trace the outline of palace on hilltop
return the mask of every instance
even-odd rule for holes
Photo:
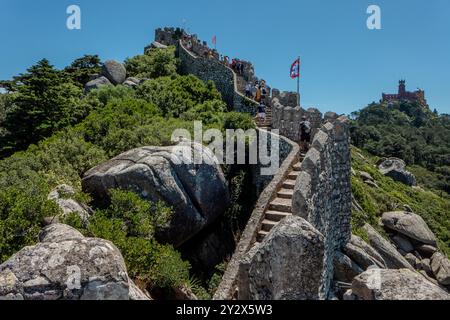
[[[415,102],[419,103],[420,105],[424,107],[428,107],[427,101],[426,101],[425,97],[425,93],[424,91],[419,89],[413,92],[409,91],[406,91],[406,84],[405,86],[406,81],[404,80],[400,80],[399,83],[398,89],[398,93],[396,94],[387,94],[383,93],[382,96],[382,102],[387,102],[389,103],[402,101]]]

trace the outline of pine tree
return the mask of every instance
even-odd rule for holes
[[[74,122],[76,117],[79,112],[78,108],[80,104],[79,99],[82,94],[82,90],[73,84],[73,82],[62,72],[57,70],[50,64],[48,60],[44,59],[28,69],[26,73],[14,77],[12,81],[2,82],[3,86],[10,92],[14,93],[13,105],[7,115],[3,127],[8,131],[3,139],[1,151],[2,155],[7,155],[15,151],[25,149],[29,144],[34,143],[60,129]]]

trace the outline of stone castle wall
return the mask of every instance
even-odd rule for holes
[[[271,101],[272,107],[272,129],[279,129],[280,138],[281,166],[275,176],[260,176],[260,166],[255,166],[254,182],[260,196],[218,288],[215,294],[214,299],[232,299],[236,291],[236,286],[239,281],[240,267],[244,262],[246,256],[254,243],[266,210],[289,173],[293,164],[298,161],[299,147],[295,142],[299,142],[300,123],[304,115],[312,126],[312,146],[302,163],[301,172],[297,179],[293,198],[292,209],[293,215],[305,218],[323,237],[323,250],[320,254],[323,258],[322,275],[318,297],[327,298],[330,292],[333,274],[333,259],[336,252],[350,240],[351,230],[350,223],[351,211],[350,162],[349,139],[348,127],[345,118],[338,118],[337,114],[328,111],[323,117],[319,110],[312,108],[306,110],[297,106],[297,93],[281,92],[273,88]],[[209,50],[206,44],[199,41],[195,35],[186,40],[184,31],[167,28],[157,30],[156,41],[169,45],[176,45],[178,57],[180,61],[180,72],[186,74],[193,74],[205,82],[212,80],[231,110],[255,114],[257,109],[256,103],[240,94],[238,86],[242,86],[233,70],[219,60],[216,51],[209,59],[205,53]],[[248,69],[254,74],[250,63]]]
[[[317,293],[315,298],[326,299],[332,295],[332,281],[334,272],[333,259],[336,253],[349,241],[351,234],[351,202],[349,132],[346,118],[342,117],[328,121],[318,130],[302,163],[300,173],[296,181],[292,203],[292,214],[307,220],[322,238],[320,242],[321,250],[317,249],[308,257],[304,257],[298,263],[299,270],[290,270],[294,272],[307,269],[313,259],[318,269],[320,264],[320,277],[315,277],[314,281],[301,275],[304,285],[298,288],[298,292],[294,288],[290,288],[293,294],[308,291]],[[257,253],[252,251],[255,247],[255,237],[261,225],[265,210],[289,172],[292,165],[298,160],[299,148],[297,144],[290,140],[286,139],[293,147],[278,172],[261,194],[254,211],[247,224],[246,228],[215,295],[215,299],[230,299],[234,297],[239,286],[239,294],[237,298],[258,299],[264,296],[273,297],[282,292],[283,288],[272,288],[276,291],[261,293],[268,288],[254,288],[251,292],[247,290],[249,283],[270,284],[272,275],[259,272],[254,270],[260,270],[254,264],[268,266],[277,261],[283,265],[278,259],[289,259],[295,257],[297,253],[282,255],[275,253],[272,257],[278,257],[266,262],[262,262],[252,257]],[[259,254],[270,251],[270,246],[278,246],[272,241],[263,243],[255,249]],[[267,237],[274,239],[280,239],[279,235],[273,234],[280,230],[274,227]],[[323,263],[318,264],[316,259],[322,259]],[[286,265],[292,265],[292,261],[286,261]],[[289,284],[285,283],[287,289]]]
[[[180,43],[178,45],[178,56],[180,60],[180,71],[184,74],[193,74],[203,81],[207,82],[211,80],[215,83],[217,89],[221,94],[223,99],[227,104],[231,110],[248,113],[254,115],[256,114],[258,104],[239,93],[236,87],[236,76],[232,70],[216,59],[206,58],[200,56],[196,56],[190,52]]]
[[[196,35],[189,35],[182,29],[167,28],[161,29],[156,29],[155,36],[155,41],[169,46],[173,45],[177,47],[177,54],[180,61],[180,72],[183,74],[192,74],[196,76],[204,82],[213,81],[217,89],[221,94],[223,99],[227,104],[230,110],[248,113],[252,115],[256,115],[257,107],[256,103],[239,92],[237,77],[233,70],[220,61],[218,52],[209,48],[206,43],[199,40]],[[248,62],[244,62],[244,78],[250,80],[254,80],[254,73],[253,66]],[[208,52],[212,52],[212,57],[208,58]]]
[[[239,279],[238,278],[242,261],[256,240],[257,234],[260,229],[261,224],[264,219],[266,210],[269,206],[270,202],[276,197],[276,193],[284,182],[292,167],[298,161],[299,151],[299,145],[284,137],[279,136],[280,140],[281,165],[276,174],[273,176],[258,177],[259,182],[266,186],[261,192],[250,217],[239,241],[232,257],[228,264],[221,282],[214,295],[214,300],[225,300],[232,299],[236,292],[236,287]],[[274,135],[274,133],[269,134]]]
[[[306,110],[302,108],[287,106],[281,103],[279,97],[272,98],[272,129],[278,129],[281,135],[285,136],[294,141],[300,141],[300,123],[304,115],[311,124],[312,128],[312,137],[317,132],[323,123],[322,114],[320,111],[314,108],[310,108]]]
[[[300,174],[296,181],[293,199],[293,214],[301,217],[307,220],[319,231],[324,235],[325,243],[325,249],[323,279],[321,291],[323,298],[328,296],[333,275],[333,260],[335,253],[349,241],[351,234],[351,187],[350,180],[351,164],[349,144],[349,131],[346,117],[340,117],[332,123],[328,122],[322,126],[313,139],[312,146],[302,163]]]

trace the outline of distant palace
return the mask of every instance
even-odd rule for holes
[[[429,107],[425,98],[425,93],[424,91],[419,89],[419,90],[413,92],[407,91],[406,90],[405,80],[400,80],[399,82],[398,93],[396,94],[387,94],[383,93],[382,96],[382,101],[385,102],[391,103],[392,102],[407,101],[412,102],[417,102],[424,107]]]

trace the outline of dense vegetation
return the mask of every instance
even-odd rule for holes
[[[66,183],[75,187],[78,198],[89,202],[89,197],[81,192],[80,178],[88,169],[126,150],[146,145],[172,145],[171,137],[172,131],[177,128],[185,128],[192,131],[194,119],[203,121],[204,126],[222,129],[231,128],[243,123],[250,127],[254,125],[248,115],[225,112],[226,108],[219,93],[212,83],[205,84],[193,76],[180,76],[175,73],[177,63],[173,48],[147,51],[146,56],[128,59],[127,64],[135,75],[150,78],[136,89],[120,86],[107,86],[84,95],[82,88],[91,73],[99,72],[99,63],[95,56],[85,56],[63,70],[57,70],[45,59],[28,69],[27,73],[1,83],[9,92],[0,96],[0,151],[3,158],[0,162],[0,262],[4,261],[23,247],[35,243],[45,217],[59,215],[59,208],[46,196],[57,184]],[[106,208],[97,208],[86,227],[72,215],[66,222],[77,227],[86,235],[101,237],[113,241],[123,253],[130,275],[147,288],[193,285],[189,273],[189,264],[181,259],[180,255],[173,247],[157,243],[153,236],[155,228],[164,223],[170,214],[170,209],[163,204],[151,204],[143,201],[133,194],[117,190],[113,194],[110,206]]]
[[[425,108],[416,103],[408,102],[400,102],[392,105],[374,103],[363,109],[352,114],[355,119],[351,128],[352,142],[355,146],[368,151],[372,154],[382,157],[397,157],[403,159],[417,175],[419,182],[432,189],[445,191],[450,194],[450,115],[440,115]],[[426,168],[427,172],[421,169]]]
[[[353,147],[352,152],[352,166],[356,173],[352,178],[352,191],[356,200],[361,206],[364,212],[354,210],[352,214],[353,232],[364,237],[364,233],[361,229],[364,223],[368,223],[379,229],[378,220],[382,213],[395,210],[401,210],[405,204],[410,206],[414,212],[420,215],[425,221],[438,238],[438,244],[441,250],[450,256],[450,221],[448,217],[450,210],[450,197],[440,197],[433,192],[419,188],[412,188],[382,175],[377,169],[375,165],[379,158],[372,156],[366,152]],[[379,188],[366,185],[360,176],[360,171],[368,172],[374,179]]]

